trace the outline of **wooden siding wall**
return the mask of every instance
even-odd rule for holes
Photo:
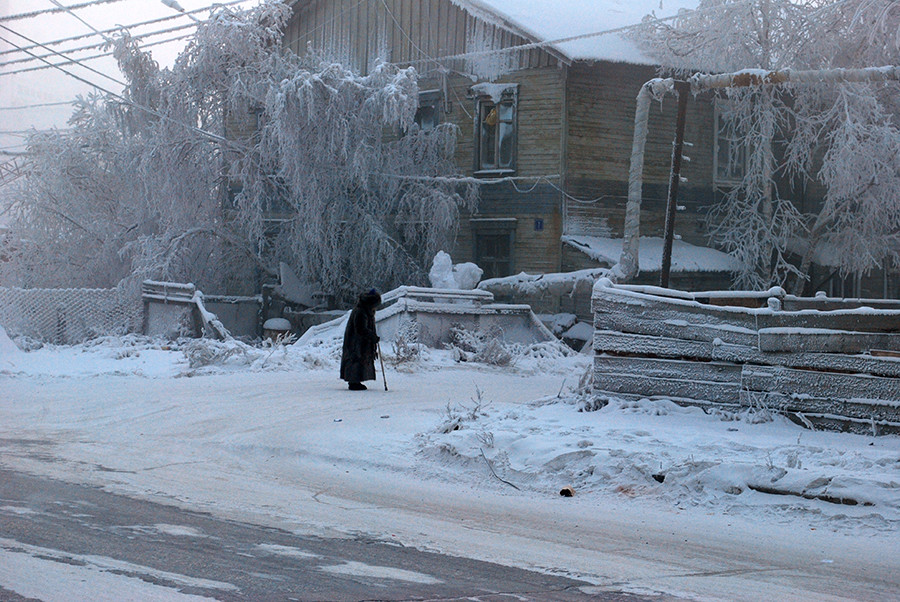
[[[561,138],[564,127],[565,73],[557,59],[542,50],[529,50],[492,60],[464,60],[442,61],[442,65],[452,71],[446,78],[447,110],[439,118],[460,128],[455,159],[463,175],[474,175],[475,100],[468,91],[475,82],[467,74],[472,74],[479,80],[518,84],[517,109],[517,177],[549,176],[547,181],[524,180],[513,186],[508,183],[483,185],[479,207],[474,215],[461,215],[459,235],[451,254],[456,262],[474,261],[474,233],[469,218],[516,218],[512,270],[539,273],[560,271],[562,156]],[[420,90],[444,89],[445,84],[437,64],[422,59],[450,56],[487,48],[503,48],[527,42],[521,37],[473,18],[447,0],[319,0],[297,4],[285,35],[290,49],[302,55],[308,46],[339,59],[364,74],[379,57],[404,65],[412,62],[421,75]],[[543,229],[536,227],[539,219]]]
[[[567,148],[567,192],[578,199],[565,202],[567,234],[593,234],[586,230],[605,219],[614,236],[622,237],[636,101],[641,85],[655,76],[654,68],[620,64],[575,64],[569,69],[567,92],[568,143]],[[707,244],[704,226],[705,208],[716,200],[712,182],[714,137],[713,107],[709,99],[691,97],[687,107],[685,140],[694,146],[685,146],[684,154],[691,159],[682,165],[682,176],[688,180],[680,184],[678,204],[686,208],[676,214],[676,233],[690,243]],[[643,235],[662,236],[676,116],[676,100],[674,96],[651,106],[648,139],[646,143],[641,225]]]
[[[500,77],[498,81],[518,84],[517,118],[517,165],[516,176],[534,178],[547,175],[547,180],[520,180],[514,183],[482,184],[480,201],[475,218],[517,218],[515,245],[513,252],[513,272],[543,273],[560,271],[560,237],[562,233],[561,194],[562,152],[560,139],[564,116],[564,71],[556,66],[520,71]],[[473,175],[475,100],[466,97],[472,81],[458,76],[449,80],[451,111],[443,115],[444,120],[453,123],[460,128],[456,161],[466,175]],[[474,261],[474,234],[468,220],[463,218],[458,241],[452,254],[456,261]],[[543,220],[543,230],[536,229],[535,220]]]
[[[456,55],[476,50],[504,48],[527,43],[522,37],[477,19],[446,0],[315,0],[297,2],[287,28],[285,45],[298,54],[306,53],[308,46],[348,65],[361,73],[367,73],[379,59],[400,64],[415,63],[421,72],[437,66],[431,59]],[[511,60],[501,59],[508,71],[557,65],[557,60],[542,50],[533,49],[508,55]],[[487,61],[475,60],[442,61],[444,66],[460,71],[474,72],[472,68]]]

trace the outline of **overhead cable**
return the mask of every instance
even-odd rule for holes
[[[132,39],[138,40],[159,35],[162,35],[179,31],[193,27],[193,24],[183,25],[132,36]],[[109,40],[104,42],[96,43],[78,47],[63,49],[67,53],[72,53],[101,48],[110,44]],[[24,58],[19,58],[0,63],[0,67],[4,67],[12,65],[30,62],[35,60],[34,55]],[[48,49],[49,44],[37,43],[27,47],[23,47],[23,51],[36,48],[44,48]],[[107,55],[112,53],[106,52],[103,56]],[[49,56],[50,54],[40,55],[43,56]]]
[[[58,63],[52,63],[48,61],[42,61],[46,64],[37,66],[18,69],[13,71],[0,71],[0,77],[48,69],[62,65],[79,64],[83,62],[104,58],[111,56],[112,52],[106,52],[77,59],[69,57],[65,60]],[[190,37],[194,34],[187,34],[183,35],[140,45],[141,50],[151,47],[185,39]],[[47,55],[34,57],[38,59],[43,59]]]
[[[124,26],[125,29],[129,29],[136,28],[182,18],[183,14],[175,14],[135,23]],[[45,42],[46,45],[50,46],[80,40],[86,38],[94,37],[96,34],[92,32]],[[212,6],[192,10],[185,13],[189,15],[207,11],[211,8],[226,7],[246,2],[249,0],[232,0],[228,2],[218,3]],[[102,34],[112,34],[122,30],[123,26],[117,25],[118,26],[99,31]],[[0,50],[0,56],[18,52],[15,48],[7,50]],[[183,28],[193,27],[193,24],[185,24]],[[37,45],[23,47],[31,50]],[[97,44],[98,47],[103,44]]]
[[[23,34],[19,33],[0,23],[0,29],[2,29],[12,33],[33,44],[38,44],[50,51],[53,54],[68,59],[64,54],[48,48]],[[96,69],[83,64],[79,61],[75,61],[79,66],[116,83],[124,86],[125,83]],[[44,58],[33,54],[30,50],[25,52],[40,60],[45,60]],[[0,39],[11,45],[15,45],[12,42],[4,38],[0,37]]]
[[[26,105],[12,106],[4,107],[0,106],[0,111],[9,110],[24,110],[36,108],[52,107],[59,106],[72,105],[74,101],[60,101],[62,102],[57,102],[39,103]]]
[[[216,141],[227,144],[230,146],[238,146],[235,142],[223,137],[177,120],[157,111],[134,102],[117,93],[111,91],[80,76],[64,69],[61,66],[51,63],[42,57],[39,57],[40,60],[57,69],[69,76],[91,87],[96,89],[121,102],[129,106],[174,124],[184,127],[189,130]],[[8,43],[15,45],[7,40],[0,38]]]
[[[27,13],[23,13],[5,16],[0,17],[0,22],[32,18],[38,16],[48,14],[66,12],[73,9],[79,9],[98,5],[123,1],[121,0],[91,0],[91,1],[60,8],[55,8],[43,9]]]

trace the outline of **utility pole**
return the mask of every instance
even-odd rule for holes
[[[675,81],[674,84],[678,97],[676,128],[671,160],[670,179],[667,200],[665,225],[660,278],[660,286],[668,289],[671,264],[671,259],[673,243],[675,214],[677,206],[677,197],[680,180],[680,174],[683,157],[684,136],[687,100],[691,87],[688,81]]]

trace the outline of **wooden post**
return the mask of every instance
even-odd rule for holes
[[[675,87],[678,94],[678,103],[675,138],[673,144],[669,187],[667,201],[663,251],[660,278],[660,287],[668,288],[671,264],[671,260],[674,232],[674,225],[683,149],[687,99],[690,91],[690,83],[685,81],[674,81]]]

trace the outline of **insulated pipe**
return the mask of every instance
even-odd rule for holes
[[[646,82],[641,88],[637,97],[633,142],[629,175],[628,195],[625,216],[623,238],[623,249],[619,261],[612,269],[610,275],[613,281],[628,281],[634,279],[639,271],[639,255],[640,213],[642,197],[642,174],[644,162],[644,149],[648,133],[649,112],[651,100],[660,98],[674,89],[674,79],[657,79]]]

